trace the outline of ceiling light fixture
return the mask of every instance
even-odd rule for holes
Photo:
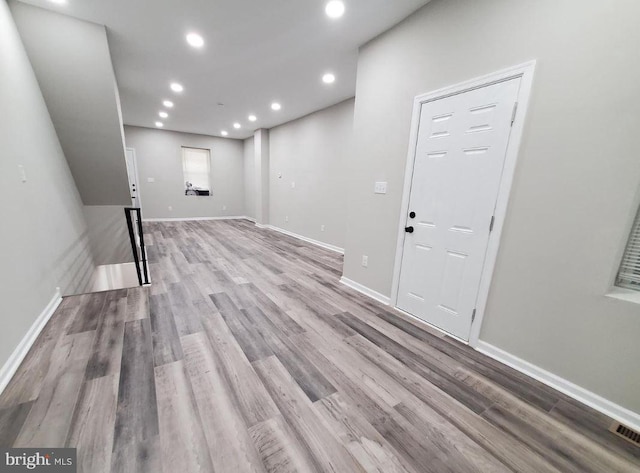
[[[257,118],[255,115],[249,115],[248,118],[249,121],[254,122],[258,119]]]
[[[60,4],[65,4],[68,2],[65,0],[50,0],[51,3]]]
[[[335,82],[336,78],[334,74],[330,73],[327,73],[323,75],[322,80],[325,84],[331,84]]]
[[[189,45],[195,48],[200,48],[204,46],[204,39],[199,34],[195,33],[190,33],[186,35],[186,39]]]
[[[168,113],[164,111],[161,111],[158,113],[159,117],[164,118],[168,118]]]
[[[228,132],[224,130],[222,130],[221,133],[222,136],[228,136]]]
[[[278,111],[282,109],[281,104],[275,102],[271,104],[271,109],[275,111]]]
[[[241,124],[236,122],[236,123],[233,124],[233,126],[235,129],[239,129],[241,128]]]
[[[171,91],[172,90],[178,93],[183,91],[184,89],[184,88],[181,84],[174,82],[170,84]]]
[[[164,126],[162,122],[157,121],[156,123],[155,121],[155,126],[159,128],[162,128]]]
[[[342,17],[345,11],[345,6],[343,2],[339,0],[332,0],[327,3],[325,9],[326,14],[331,18],[338,18]]]
[[[172,108],[174,107],[174,103],[173,102],[168,100],[164,100],[163,103],[164,106],[168,108]]]

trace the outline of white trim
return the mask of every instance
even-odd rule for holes
[[[310,243],[328,250],[333,251],[337,253],[344,254],[344,249],[336,246],[306,237],[275,226],[256,223],[255,225],[259,228],[272,230],[301,240]]]
[[[391,300],[393,307],[397,307],[401,265],[405,233],[404,229],[409,205],[411,185],[418,135],[421,106],[427,102],[519,77],[521,81],[517,99],[518,105],[518,116],[511,130],[509,144],[507,148],[501,181],[494,213],[495,221],[493,230],[490,234],[477,298],[475,319],[471,326],[468,343],[473,347],[477,344],[490,288],[508,203],[527,111],[536,61],[531,61],[526,63],[415,97],[410,135],[410,142],[407,155],[403,193],[394,266]]]
[[[43,329],[62,301],[61,289],[58,287],[50,301],[34,322],[8,359],[0,370],[0,393],[2,393],[16,372]]]
[[[390,298],[367,287],[350,279],[346,278],[343,275],[340,279],[341,283],[371,298],[385,305],[390,305]]]
[[[533,364],[507,352],[479,339],[476,350],[522,373],[527,375],[556,390],[618,421],[635,430],[640,430],[640,414],[614,403],[563,378]]]
[[[251,220],[250,218],[243,216],[223,216],[219,217],[200,217],[178,218],[143,218],[143,222],[172,222],[195,221],[205,221],[228,220],[237,220],[242,219]]]
[[[130,147],[126,147],[124,151],[131,151],[133,156],[133,162],[136,185],[136,190],[137,200],[134,205],[132,198],[132,207],[140,207],[142,214],[142,205],[141,198],[139,172],[138,173],[137,158],[135,148]],[[127,171],[128,173],[128,166]]]

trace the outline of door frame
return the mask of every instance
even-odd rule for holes
[[[136,183],[136,189],[137,199],[136,206],[142,208],[140,188],[140,181],[139,177],[137,161],[137,157],[135,148],[130,147],[126,147],[124,151],[131,151],[133,158],[133,164],[134,176]],[[125,159],[127,159],[126,156],[125,154]],[[128,165],[127,170],[128,172]],[[131,189],[128,190],[131,191]]]
[[[521,79],[517,100],[518,104],[516,119],[512,127],[508,144],[494,213],[495,221],[488,243],[478,291],[475,318],[471,325],[469,340],[460,340],[475,348],[478,342],[480,330],[484,316],[504,223],[528,108],[536,62],[533,60],[528,62],[430,92],[416,96],[414,100],[408,152],[407,156],[402,200],[394,266],[391,304],[396,310],[403,311],[397,307],[402,259],[406,232],[404,230],[409,205],[419,130],[421,110],[423,104],[516,78]],[[429,325],[427,321],[417,319]],[[412,314],[407,314],[416,319]]]

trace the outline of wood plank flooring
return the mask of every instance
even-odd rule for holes
[[[235,472],[382,472],[435,473],[498,472],[566,472],[587,473],[640,472],[640,449],[606,431],[611,419],[449,338],[428,329],[339,284],[343,257],[242,220],[145,224],[153,286],[66,297],[0,398],[0,447],[77,447],[80,472]]]

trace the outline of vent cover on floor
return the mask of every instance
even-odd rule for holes
[[[619,436],[623,438],[637,446],[640,446],[640,433],[633,430],[629,428],[618,422],[614,422],[610,427],[610,431]]]

